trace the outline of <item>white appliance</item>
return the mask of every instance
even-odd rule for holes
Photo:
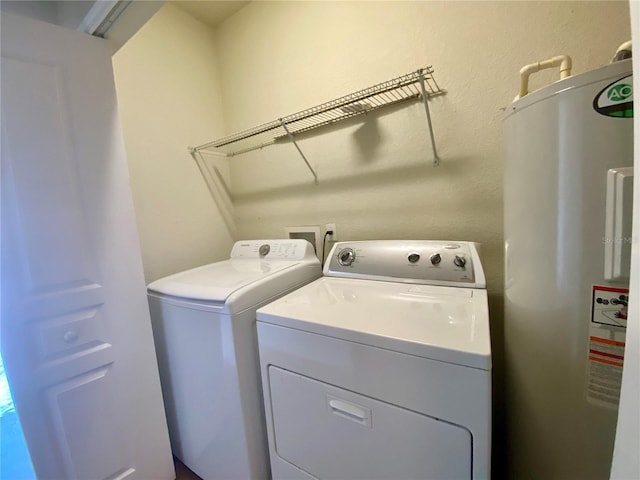
[[[351,479],[488,479],[490,475],[491,354],[486,284],[475,243],[464,242],[406,241],[337,242],[326,262],[323,277],[257,310],[257,326],[270,456],[274,479],[346,478]]]
[[[516,100],[509,108],[504,123],[506,158],[504,201],[505,235],[505,336],[507,436],[505,446],[510,478],[525,479],[555,478],[608,479],[613,447],[624,352],[631,241],[633,134],[632,60],[626,60],[562,80]]]
[[[256,308],[321,276],[320,264],[310,244],[304,240],[254,240],[235,242],[229,259],[176,274],[154,282],[147,287],[172,450],[175,456],[203,479],[261,479],[269,477],[268,453],[261,393],[255,322]]]

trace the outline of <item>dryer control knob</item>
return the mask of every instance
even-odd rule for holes
[[[264,244],[259,247],[259,255],[262,257],[266,256],[270,251],[270,245],[268,244]]]
[[[409,254],[407,258],[410,263],[414,263],[418,262],[420,258],[420,254],[415,252],[410,254]]]
[[[456,255],[454,259],[454,265],[461,268],[464,268],[466,263],[466,259],[464,257]]]
[[[432,264],[433,265],[438,265],[441,261],[442,259],[440,254],[439,253],[435,253],[430,256],[430,261]]]
[[[343,266],[350,266],[353,262],[355,259],[355,252],[350,248],[345,248],[338,253],[338,259],[339,263]]]

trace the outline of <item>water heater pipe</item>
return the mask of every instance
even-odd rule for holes
[[[553,68],[559,66],[560,68],[560,79],[568,78],[571,75],[572,61],[568,55],[559,55],[543,61],[530,64],[523,67],[520,71],[521,81],[519,94],[516,99],[520,98],[528,94],[529,79],[530,75],[544,69]]]
[[[611,63],[627,58],[631,58],[632,45],[632,41],[628,41],[621,44],[616,51],[611,61]]]
[[[629,41],[622,43],[618,48],[616,52],[616,54],[624,50],[632,50],[632,41]]]

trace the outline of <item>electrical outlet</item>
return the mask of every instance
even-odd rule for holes
[[[325,225],[325,232],[330,231],[334,232],[333,233],[329,235],[327,235],[327,240],[334,242],[338,241],[337,231],[337,227],[335,223],[330,223]]]

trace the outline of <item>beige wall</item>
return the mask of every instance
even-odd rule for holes
[[[169,3],[113,58],[147,279],[226,256],[232,237],[185,149],[314,105],[421,67],[433,64],[437,81],[449,93],[430,102],[442,166],[432,169],[425,113],[420,103],[368,115],[303,138],[299,143],[320,177],[316,186],[292,145],[277,145],[230,159],[237,238],[281,237],[286,226],[337,222],[340,239],[411,238],[467,239],[482,242],[489,290],[495,300],[502,292],[502,156],[501,117],[517,90],[519,68],[526,63],[564,52],[574,57],[574,72],[581,72],[606,63],[617,45],[630,37],[628,2],[290,2],[252,2],[221,25],[215,32]],[[534,80],[534,86],[546,83],[555,74],[541,73]]]
[[[366,116],[324,132],[310,134],[299,143],[320,177],[317,187],[292,145],[278,145],[232,158],[231,171],[239,238],[282,236],[284,226],[336,222],[341,239],[413,238],[474,240],[483,244],[489,291],[496,296],[502,293],[502,173],[503,169],[501,123],[503,111],[517,93],[520,66],[564,52],[573,56],[576,73],[607,63],[618,44],[630,37],[628,3],[624,2],[252,2],[217,29],[225,122],[229,133],[286,115],[427,65],[434,65],[436,80],[448,93],[431,101],[436,139],[443,165],[432,169],[425,111],[420,104]]]
[[[227,256],[232,238],[185,149],[315,105],[431,64],[438,82],[448,93],[430,102],[441,166],[433,169],[424,108],[419,103],[375,113],[303,136],[299,144],[320,176],[317,186],[292,145],[276,145],[229,159],[237,238],[271,238],[284,236],[284,226],[337,224],[340,239],[456,239],[482,242],[490,299],[494,361],[496,470],[499,477],[501,432],[503,240],[502,221],[502,115],[518,90],[518,72],[522,65],[561,53],[573,56],[575,74],[606,64],[619,44],[630,38],[628,2],[272,2],[251,2],[213,32],[169,4],[113,58],[147,279]],[[544,72],[533,78],[534,89],[555,78],[557,72]]]
[[[325,131],[305,135],[299,144],[318,173],[320,184],[316,185],[292,145],[276,145],[230,159],[238,237],[279,237],[287,225],[323,225],[335,221],[341,239],[448,239],[471,240],[482,243],[490,300],[494,365],[494,471],[501,476],[503,432],[503,218],[502,207],[503,183],[502,114],[517,93],[521,66],[562,53],[572,55],[576,74],[608,63],[618,45],[630,38],[628,2],[315,2],[252,2],[217,29],[225,122],[229,134],[298,111],[428,65],[434,66],[436,80],[448,93],[430,102],[441,166],[433,169],[425,113],[420,104],[367,115]],[[557,72],[542,73],[533,78],[533,89],[556,77]]]
[[[194,162],[187,151],[187,146],[195,146],[223,133],[219,74],[213,30],[168,3],[113,57],[117,93],[128,159],[146,280],[150,282],[165,275],[228,257],[233,240],[220,215]],[[226,161],[220,167],[225,168]]]

